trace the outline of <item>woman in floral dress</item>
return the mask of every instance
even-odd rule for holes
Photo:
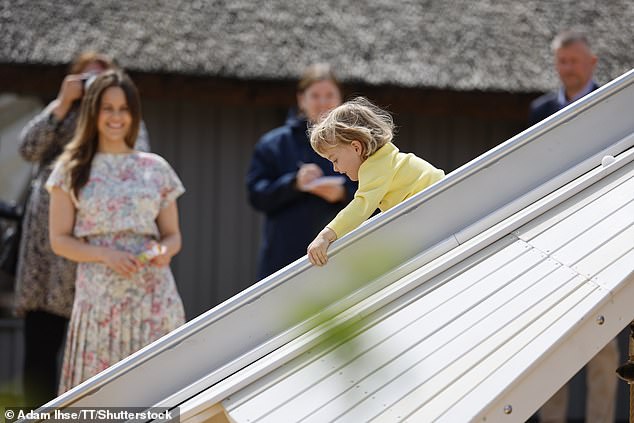
[[[86,75],[100,73],[115,66],[110,58],[94,51],[85,51],[78,55],[70,66],[69,73],[62,83],[57,97],[43,111],[32,118],[22,130],[19,151],[22,157],[35,165],[36,171],[32,180],[30,193],[25,211],[16,278],[15,297],[15,314],[24,319],[23,334],[24,347],[23,376],[22,383],[26,404],[42,405],[55,397],[59,383],[58,376],[59,370],[58,355],[63,349],[63,343],[74,300],[74,287],[76,272],[76,263],[54,254],[50,247],[49,236],[49,195],[45,188],[53,164],[73,137],[77,124]],[[142,121],[135,149],[149,152],[149,138]]]
[[[140,102],[136,88],[130,78],[121,71],[107,71],[96,78],[89,88],[82,103],[77,132],[58,161],[46,185],[50,193],[50,241],[54,252],[78,263],[74,302],[65,350],[60,387],[60,394],[70,389],[181,325],[184,321],[184,310],[169,267],[170,259],[180,250],[181,242],[176,198],[184,192],[182,184],[167,162],[158,155],[133,150],[140,123]]]

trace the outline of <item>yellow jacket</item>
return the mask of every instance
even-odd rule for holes
[[[411,153],[401,153],[393,143],[387,143],[364,161],[359,168],[359,185],[353,200],[326,226],[336,233],[337,239],[356,228],[372,215],[377,208],[384,212],[436,182],[444,177],[444,171],[436,168],[424,160]]]

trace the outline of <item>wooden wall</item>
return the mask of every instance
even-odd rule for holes
[[[147,102],[144,106],[144,116],[150,136],[153,151],[163,155],[174,167],[188,190],[179,201],[180,219],[183,237],[183,249],[173,262],[173,269],[186,310],[188,318],[192,318],[254,283],[255,263],[259,238],[259,216],[252,211],[246,201],[245,176],[253,144],[261,134],[283,119],[283,115],[274,110],[260,110],[235,107],[222,107],[205,104]]]

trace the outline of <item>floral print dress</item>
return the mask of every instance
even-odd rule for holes
[[[78,263],[75,290],[75,296],[65,349],[60,386],[60,394],[79,384],[157,339],[184,323],[184,310],[170,268],[147,265],[130,277],[123,277],[101,262]],[[79,192],[78,198],[72,197],[76,208],[74,236],[90,244],[110,247],[131,252],[137,255],[146,251],[151,243],[159,239],[159,231],[155,222],[160,210],[183,193],[184,189],[176,174],[165,160],[158,155],[136,151],[128,154],[97,153],[93,160],[88,182]],[[58,186],[69,193],[69,178],[59,162],[47,182],[47,190]]]
[[[51,103],[28,123],[22,131],[19,152],[24,159],[37,165],[37,171],[33,178],[29,197],[25,212],[16,279],[15,300],[15,314],[20,317],[25,317],[30,311],[42,311],[69,319],[72,309],[76,268],[76,263],[54,254],[50,247],[48,222],[49,204],[49,195],[45,188],[45,184],[52,170],[52,165],[74,135],[79,115],[80,102],[75,102],[63,120],[57,124],[50,119],[55,103]],[[149,136],[142,121],[135,149],[149,152]]]

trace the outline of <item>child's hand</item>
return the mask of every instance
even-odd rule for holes
[[[328,260],[327,251],[330,244],[336,240],[336,233],[327,227],[321,231],[308,247],[307,252],[310,262],[314,265],[321,266],[326,264]]]

